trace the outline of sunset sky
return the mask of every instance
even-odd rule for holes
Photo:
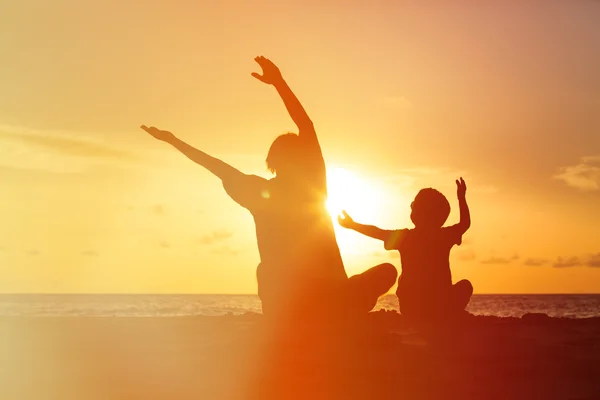
[[[448,224],[458,222],[455,178],[465,177],[473,225],[450,257],[454,280],[470,278],[477,293],[553,293],[600,292],[600,2],[594,0],[495,2],[351,1],[312,0],[308,1],[179,1],[21,0],[0,5],[0,222],[0,292],[256,293],[255,269],[259,261],[251,215],[228,198],[217,178],[138,128],[141,123],[171,130],[181,138],[248,173],[269,177],[264,161],[270,142],[279,134],[296,129],[274,89],[252,78],[249,73],[259,70],[252,58],[264,54],[276,63],[314,121],[328,167],[332,208],[345,207],[356,220],[389,228],[411,227],[409,204],[421,187],[434,187],[446,194],[453,208]],[[348,274],[358,273],[377,263],[390,262],[400,268],[398,252],[386,252],[380,242],[335,227]]]

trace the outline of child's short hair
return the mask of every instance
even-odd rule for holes
[[[411,219],[416,226],[434,228],[441,228],[449,217],[450,211],[450,205],[446,197],[441,193],[439,191],[432,188],[426,188],[419,191],[412,204],[411,205],[412,210]]]

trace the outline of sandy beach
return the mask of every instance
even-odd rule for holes
[[[580,319],[561,319],[532,314],[519,318],[474,317],[445,342],[431,342],[409,327],[398,313],[381,311],[370,314],[359,330],[347,328],[347,332],[328,332],[317,326],[306,326],[289,335],[265,326],[261,315],[249,314],[242,316],[167,318],[3,317],[0,321],[0,399],[38,399],[299,399],[309,398],[338,399],[599,399],[600,393],[600,318]]]

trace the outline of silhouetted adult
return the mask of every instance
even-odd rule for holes
[[[313,124],[306,112],[283,78],[278,68],[269,60],[261,56],[254,59],[262,67],[262,75],[252,72],[252,76],[264,83],[274,86],[299,130],[299,134],[289,133],[277,137],[271,145],[266,160],[267,168],[276,176],[269,180],[253,175],[246,175],[233,167],[185,143],[169,132],[142,126],[151,135],[172,145],[193,161],[206,168],[222,180],[225,190],[234,201],[251,212],[255,222],[260,261],[257,271],[258,291],[262,304],[263,313],[268,316],[313,316],[346,313],[355,314],[366,313],[374,307],[379,296],[387,292],[395,282],[397,274],[395,267],[390,264],[381,264],[361,274],[348,279],[337,243],[331,218],[326,209],[327,187],[325,163]]]

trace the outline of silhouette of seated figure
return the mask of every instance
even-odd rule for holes
[[[203,166],[221,179],[225,190],[232,199],[251,213],[254,219],[260,260],[257,270],[258,293],[262,303],[263,314],[274,318],[325,316],[349,314],[356,315],[370,311],[376,304],[378,297],[386,293],[395,283],[397,275],[395,267],[390,264],[381,264],[359,275],[347,277],[334,232],[333,223],[325,205],[327,197],[326,167],[314,126],[301,104],[284,80],[278,68],[269,60],[261,56],[255,59],[264,74],[252,73],[252,76],[264,83],[274,86],[299,130],[299,134],[289,133],[276,137],[269,150],[266,160],[267,168],[276,176],[268,180],[255,175],[246,175],[233,167],[177,139],[172,133],[152,127],[141,126],[151,135],[172,145],[193,161]]]
[[[377,227],[357,223],[344,211],[338,218],[340,225],[374,238],[382,240],[386,250],[398,250],[401,258],[402,272],[398,282],[397,294],[401,313],[414,321],[432,322],[455,318],[463,314],[474,289],[468,280],[462,280],[453,285],[449,262],[451,247],[462,244],[462,236],[470,226],[470,217],[466,199],[466,186],[464,179],[456,180],[461,222],[453,226],[443,227],[450,213],[450,204],[444,195],[432,188],[422,189],[417,195],[411,205],[411,219],[415,226],[415,229],[384,230]]]

